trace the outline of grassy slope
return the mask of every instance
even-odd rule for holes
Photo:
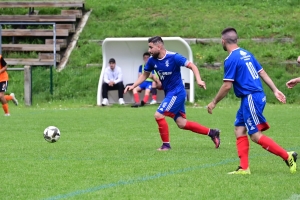
[[[54,100],[72,100],[94,105],[95,101],[98,79],[100,72],[100,68],[92,68],[88,69],[84,66],[89,63],[102,63],[102,57],[101,46],[88,41],[94,39],[104,39],[108,37],[130,37],[159,35],[164,36],[199,37],[220,37],[220,32],[224,27],[233,26],[237,28],[240,38],[251,38],[255,37],[266,38],[273,37],[277,38],[284,37],[292,37],[296,43],[288,44],[259,44],[249,41],[244,41],[240,45],[254,53],[260,62],[273,63],[272,65],[266,65],[271,76],[274,77],[278,71],[282,73],[282,79],[278,80],[278,84],[282,84],[291,77],[297,76],[298,69],[289,66],[289,73],[284,73],[284,67],[275,63],[282,62],[288,60],[295,60],[298,55],[299,43],[299,29],[298,20],[300,16],[300,9],[298,0],[280,1],[241,1],[237,2],[233,0],[199,1],[184,1],[177,0],[171,1],[143,0],[139,1],[133,0],[123,1],[119,0],[113,1],[105,0],[101,1],[95,0],[86,0],[86,7],[93,10],[89,20],[71,57],[66,70],[54,74],[55,79],[54,96],[49,95],[49,71],[38,69],[33,70],[34,80],[34,101],[39,102]],[[217,43],[207,45],[192,45],[195,62],[201,64],[205,62],[222,62],[227,55]],[[205,79],[210,86],[210,78],[221,80],[222,69],[217,72],[212,70],[204,70]],[[10,83],[10,90],[22,95],[23,85]],[[41,9],[40,13],[56,13],[54,9]],[[211,91],[217,91],[220,85],[212,84]],[[205,96],[211,98],[214,94],[206,91]],[[13,77],[17,72],[11,72],[12,79],[18,79]],[[299,102],[299,98],[292,101]],[[300,89],[296,88],[298,94]],[[202,94],[197,94],[198,98]]]

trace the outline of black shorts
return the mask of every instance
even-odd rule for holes
[[[4,82],[0,82],[0,92],[6,92],[8,85],[8,81],[2,81]]]

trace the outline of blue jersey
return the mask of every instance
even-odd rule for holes
[[[262,67],[251,53],[241,48],[237,48],[231,52],[224,62],[224,81],[233,81],[234,92],[237,97],[242,97],[252,93],[257,92],[263,91],[262,84],[259,77],[259,72],[264,69]]]
[[[186,58],[181,55],[177,53],[166,51],[166,54],[164,58],[160,59],[152,57],[150,57],[144,69],[145,71],[150,72],[154,69],[156,71],[162,84],[163,89],[166,93],[173,92],[179,92],[183,90],[185,90],[183,84],[181,76],[181,67],[183,66],[187,66],[189,62]]]
[[[138,72],[142,74],[144,70],[145,65],[140,65],[139,67],[139,71]],[[147,78],[146,81],[154,82],[153,81],[153,79],[149,78]],[[154,76],[155,73],[153,69],[152,73]]]

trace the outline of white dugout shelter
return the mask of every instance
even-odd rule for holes
[[[123,80],[124,86],[133,83],[137,80],[138,76],[138,69],[141,64],[143,64],[143,53],[148,51],[148,38],[107,38],[103,41],[102,46],[103,63],[98,85],[97,98],[97,105],[101,105],[102,99],[102,87],[104,75],[105,68],[108,67],[108,62],[110,58],[115,58],[117,66],[121,67],[123,75]],[[183,39],[179,37],[162,37],[166,49],[173,52],[177,52],[182,55],[186,57],[189,61],[193,62],[193,56],[192,51],[188,43]],[[189,102],[194,102],[194,75],[192,71],[188,68],[182,67],[181,72],[182,77],[187,93]],[[108,99],[110,104],[118,103],[118,94],[117,90],[113,90],[108,92]],[[125,103],[134,103],[132,91],[130,91],[124,94],[124,99]],[[158,102],[162,101],[164,97],[164,93],[162,90],[158,90],[157,97]],[[143,99],[144,91],[140,95],[140,99]]]

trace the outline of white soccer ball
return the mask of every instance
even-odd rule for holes
[[[51,126],[47,127],[44,131],[44,135],[43,133],[44,139],[48,142],[53,143],[58,141],[60,137],[60,131],[57,127],[53,126]]]

